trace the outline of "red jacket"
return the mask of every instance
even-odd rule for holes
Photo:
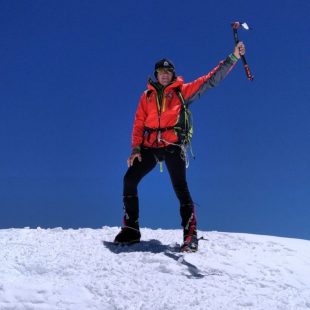
[[[178,121],[182,105],[181,101],[176,90],[180,90],[186,104],[189,104],[202,95],[206,91],[211,88],[216,86],[221,80],[223,80],[233,67],[237,60],[233,55],[229,55],[226,60],[222,61],[209,73],[189,83],[184,83],[182,77],[177,77],[172,83],[165,87],[163,91],[162,102],[159,102],[156,88],[151,84],[155,84],[150,80],[147,85],[148,89],[142,94],[135,116],[132,134],[132,148],[141,146],[152,147],[163,147],[170,143],[178,143],[178,137],[173,129],[167,130],[165,129],[175,126]],[[145,127],[155,129],[149,132],[149,136],[145,137]],[[158,141],[158,129],[163,129],[161,133],[161,141]]]

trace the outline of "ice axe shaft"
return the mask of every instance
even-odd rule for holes
[[[240,42],[238,35],[238,31],[237,30],[241,27],[245,29],[245,30],[249,30],[250,28],[246,23],[235,22],[231,24],[233,31],[234,40],[236,45]],[[251,72],[244,55],[240,55],[245,71],[247,78],[251,81],[253,81],[254,78]]]

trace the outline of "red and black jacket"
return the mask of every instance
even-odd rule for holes
[[[183,78],[178,76],[171,84],[164,87],[161,102],[160,102],[157,90],[153,83],[150,79],[147,86],[149,88],[143,93],[139,102],[135,117],[132,134],[132,149],[143,146],[150,147],[163,147],[170,143],[179,143],[179,137],[173,128],[178,122],[180,117],[180,113],[182,109],[182,103],[178,92],[181,92],[185,104],[188,105],[205,93],[209,89],[218,85],[221,80],[223,80],[234,66],[237,60],[231,53],[225,60],[220,62],[211,72],[189,83],[184,83]],[[160,130],[161,141],[158,140],[158,134]],[[145,137],[146,130],[148,133],[147,140]]]

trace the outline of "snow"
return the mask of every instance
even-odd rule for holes
[[[163,309],[167,310],[184,309],[232,310],[237,309],[285,310],[310,309],[310,241],[269,236],[232,233],[199,231],[199,236],[204,236],[207,240],[199,241],[199,252],[180,254],[176,242],[181,242],[182,230],[142,229],[142,242],[131,246],[116,246],[112,244],[115,235],[119,231],[119,227],[104,227],[100,229],[71,229],[65,230],[61,228],[49,229],[10,229],[0,230],[0,310],[80,310]]]

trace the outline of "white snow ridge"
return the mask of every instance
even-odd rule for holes
[[[180,254],[176,242],[181,242],[182,230],[160,230],[142,229],[142,242],[131,246],[116,246],[111,243],[120,228],[114,227],[104,227],[100,229],[71,229],[65,230],[61,228],[49,229],[10,229],[0,230],[0,310],[7,310],[134,310],[181,310],[185,309],[220,310],[248,309],[259,310],[285,310],[310,309],[310,241],[275,237],[232,233],[208,232],[199,231],[199,236],[204,236],[207,240],[199,241],[199,252]]]

